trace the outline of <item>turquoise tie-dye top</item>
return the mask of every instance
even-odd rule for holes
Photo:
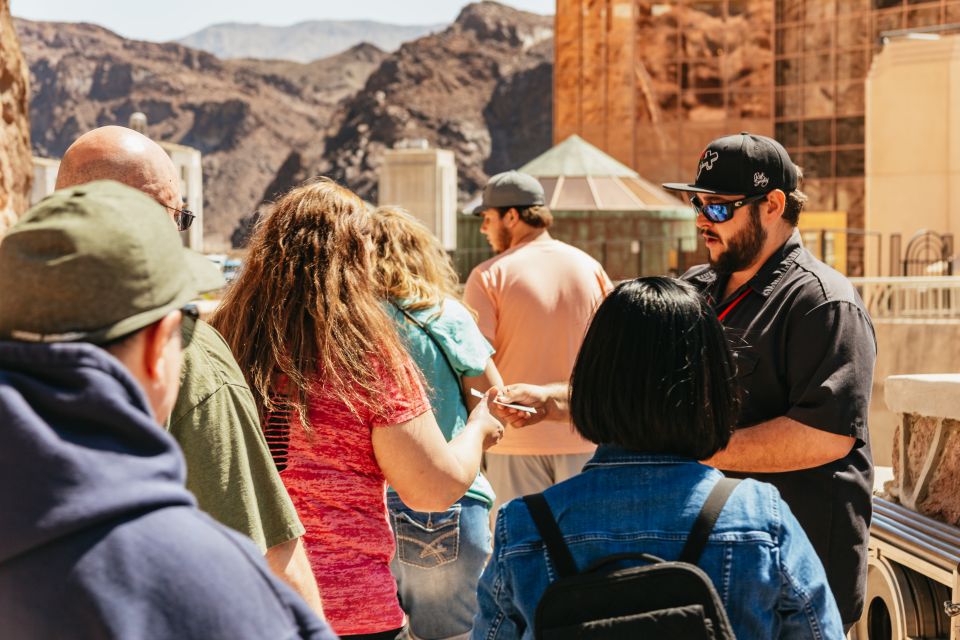
[[[481,333],[472,315],[459,301],[447,298],[441,314],[437,306],[408,312],[428,328],[445,353],[439,351],[436,344],[420,327],[409,321],[394,304],[386,305],[411,356],[422,372],[429,387],[427,391],[437,423],[448,442],[465,427],[468,415],[460,390],[460,378],[481,375],[494,350]],[[466,494],[492,507],[495,495],[488,481],[480,474]],[[451,363],[457,375],[451,369]]]

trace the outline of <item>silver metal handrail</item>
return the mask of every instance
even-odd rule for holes
[[[960,276],[923,276],[921,277],[887,277],[851,278],[851,282],[856,286],[873,320],[913,321],[928,320],[960,320]]]

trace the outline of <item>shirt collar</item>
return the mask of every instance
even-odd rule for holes
[[[644,453],[629,450],[610,444],[603,444],[598,447],[595,454],[586,464],[583,469],[601,466],[647,464],[673,464],[696,463],[692,458],[682,456]]]
[[[748,284],[754,291],[764,297],[768,297],[775,289],[789,269],[793,265],[803,248],[802,240],[799,230],[795,228],[786,242],[772,254],[760,269],[751,279]]]
[[[542,232],[531,239],[525,240],[519,243],[513,247],[511,249],[532,244],[551,242],[553,239],[545,228]]]

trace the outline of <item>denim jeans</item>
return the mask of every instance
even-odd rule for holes
[[[416,637],[425,640],[435,640],[464,637],[470,632],[477,609],[477,584],[491,551],[488,508],[486,503],[465,496],[445,512],[433,513],[415,512],[404,505],[397,495],[390,493],[388,497],[388,509],[397,544],[397,551],[390,566],[397,582],[401,605],[408,615],[411,630]]]

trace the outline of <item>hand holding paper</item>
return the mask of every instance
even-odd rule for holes
[[[495,398],[492,402],[498,405],[515,410],[531,414],[535,414],[537,413],[536,409],[518,404],[512,404],[501,401]],[[476,397],[483,398],[484,394],[475,389],[471,389],[471,394]]]

